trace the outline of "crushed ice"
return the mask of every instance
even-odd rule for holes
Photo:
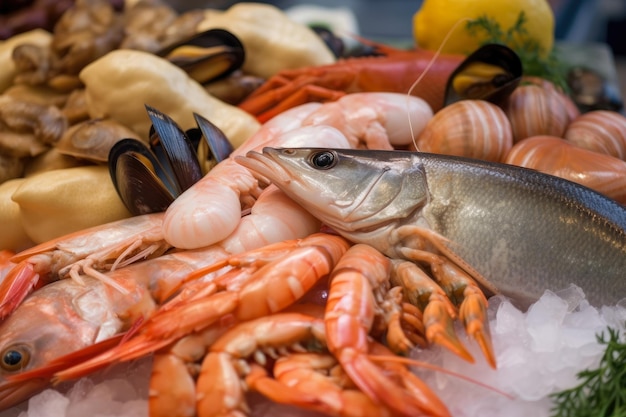
[[[606,330],[608,325],[623,332],[626,321],[626,308],[620,305],[598,309],[590,306],[580,288],[573,286],[557,293],[548,291],[524,313],[502,297],[492,297],[489,308],[490,328],[497,357],[498,371],[491,369],[482,356],[475,342],[465,338],[465,342],[476,361],[475,365],[468,363],[439,347],[414,352],[413,357],[461,374],[494,388],[497,392],[468,381],[436,371],[416,370],[449,407],[453,416],[459,417],[542,416],[550,416],[551,405],[549,395],[578,384],[576,374],[583,369],[597,366],[605,348],[597,342],[596,335]]]
[[[550,394],[576,385],[576,373],[586,368],[597,366],[603,352],[603,346],[597,343],[596,335],[610,326],[623,332],[626,321],[626,303],[599,309],[590,306],[580,288],[574,286],[556,293],[548,291],[524,313],[502,297],[492,297],[489,308],[490,328],[497,357],[498,371],[491,369],[482,356],[475,342],[463,337],[465,343],[476,360],[475,364],[468,363],[439,347],[413,351],[413,357],[468,377],[493,389],[441,372],[415,368],[416,372],[427,382],[449,407],[453,417],[525,417],[529,416],[546,417],[550,415]],[[147,417],[147,387],[151,360],[144,360],[117,371],[80,380],[64,393],[51,389],[42,392],[20,406],[0,413],[0,417],[75,417],[88,415],[92,417]],[[253,408],[256,416],[287,417],[316,415],[257,399]]]

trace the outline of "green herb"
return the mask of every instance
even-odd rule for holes
[[[597,336],[598,342],[607,345],[604,354],[597,369],[581,371],[577,374],[580,384],[575,387],[550,395],[554,402],[552,417],[626,417],[626,343],[620,341],[619,332],[608,327],[609,339],[605,339],[604,332]]]
[[[555,49],[550,50],[545,57],[546,53],[535,39],[528,38],[528,33],[525,26],[527,21],[526,14],[522,10],[513,26],[504,31],[496,20],[484,15],[467,23],[466,27],[471,35],[476,36],[480,34],[486,37],[483,44],[494,43],[506,45],[516,52],[522,62],[524,75],[537,76],[548,80],[567,92],[566,74],[567,66],[560,62]]]

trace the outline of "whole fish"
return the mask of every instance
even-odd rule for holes
[[[523,307],[540,297],[545,289],[560,290],[574,283],[583,289],[589,302],[594,305],[613,304],[626,297],[626,208],[588,188],[556,177],[509,165],[417,152],[303,148],[283,149],[265,148],[262,153],[251,152],[237,161],[266,181],[271,182],[335,231],[351,241],[370,244],[391,258],[406,258],[404,248],[418,244],[416,238],[421,230],[433,231],[442,238],[440,247],[453,254],[478,273],[480,283],[488,292],[501,293],[511,298]]]

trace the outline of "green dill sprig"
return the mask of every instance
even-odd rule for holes
[[[524,75],[541,77],[550,81],[564,91],[568,90],[566,79],[567,66],[560,61],[554,48],[550,51],[544,51],[537,40],[529,38],[526,27],[527,17],[522,10],[515,22],[508,30],[503,30],[497,21],[485,15],[479,17],[468,22],[466,27],[470,35],[474,36],[483,35],[483,44],[494,43],[507,45],[518,54],[522,63]]]
[[[626,417],[626,343],[620,340],[619,332],[609,327],[608,329],[609,337],[607,341],[603,332],[596,336],[599,343],[607,346],[597,369],[590,369],[579,372],[577,376],[581,382],[576,386],[551,395],[553,402],[552,417]]]

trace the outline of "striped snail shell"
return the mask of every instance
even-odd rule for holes
[[[540,136],[525,138],[514,145],[505,159],[505,163],[516,165],[537,170],[544,173],[557,176],[589,187],[621,203],[626,205],[626,162],[612,156],[591,151],[577,146],[562,138],[551,136]]]
[[[608,154],[626,161],[626,117],[616,112],[607,110],[596,110],[581,115],[574,119],[565,132],[564,138],[576,145],[596,152]]]
[[[445,107],[436,113],[427,124],[417,139],[417,146],[420,151],[427,152],[468,157],[492,161],[501,161],[513,145],[513,140],[510,123],[502,109],[494,104],[481,100],[461,100]]]
[[[573,110],[568,102],[568,98],[553,88],[548,88],[534,84],[526,84],[518,87],[511,95],[503,107],[511,123],[515,143],[527,137],[539,135],[546,135],[562,137],[573,116]]]

